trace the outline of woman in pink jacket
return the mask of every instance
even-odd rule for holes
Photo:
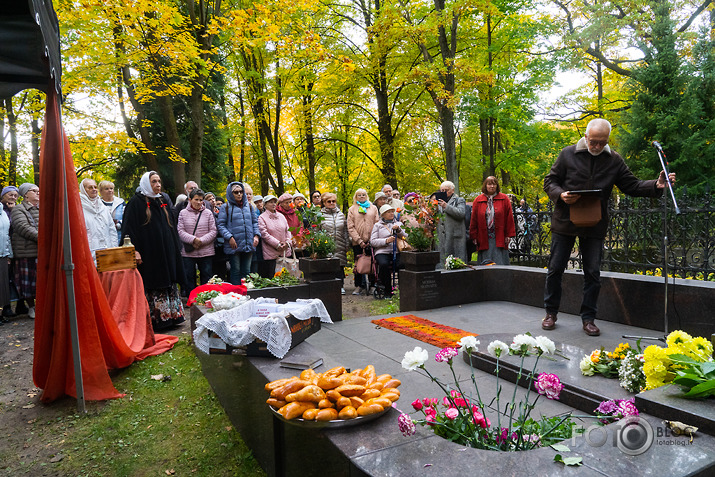
[[[179,212],[177,231],[183,246],[181,252],[186,279],[187,294],[196,287],[196,267],[199,271],[200,284],[205,284],[212,276],[212,258],[215,252],[213,243],[217,235],[216,221],[212,212],[204,206],[204,192],[200,189],[194,189],[189,193],[190,202],[188,206]]]
[[[275,272],[277,258],[284,255],[288,256],[291,255],[291,241],[292,235],[289,229],[289,225],[284,215],[276,211],[277,203],[277,198],[273,195],[268,195],[264,197],[264,207],[265,211],[259,216],[258,221],[259,230],[263,241],[263,245],[264,271],[260,274],[265,277],[272,277]]]

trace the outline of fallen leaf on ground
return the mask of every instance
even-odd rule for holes
[[[35,404],[29,404],[21,407],[24,409],[30,409],[35,407]]]
[[[51,463],[55,463],[61,461],[64,457],[64,455],[62,454],[57,454],[51,458],[50,461]]]
[[[167,475],[173,475],[175,474],[175,470],[173,469],[169,469],[165,470],[165,472]]]
[[[163,379],[164,375],[163,374],[159,374],[157,375],[151,375],[151,379],[161,381]]]

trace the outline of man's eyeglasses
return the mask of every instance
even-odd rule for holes
[[[338,201],[334,200],[327,200],[326,203],[335,203]]]

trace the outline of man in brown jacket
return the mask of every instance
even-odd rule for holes
[[[604,240],[608,226],[608,201],[614,184],[624,193],[633,196],[656,197],[662,195],[662,189],[666,187],[666,179],[663,171],[657,180],[642,181],[636,178],[626,165],[622,157],[608,146],[611,129],[610,122],[599,118],[589,122],[584,136],[577,144],[564,148],[544,180],[544,190],[555,204],[551,224],[552,238],[551,253],[545,287],[544,302],[546,316],[541,323],[544,330],[554,330],[562,292],[562,278],[577,236],[582,257],[584,277],[584,290],[580,313],[585,333],[591,336],[598,336],[601,332],[594,323],[597,311],[597,302],[600,289],[600,267]],[[575,217],[577,210],[586,210],[592,221],[579,222]],[[675,183],[675,173],[669,173],[670,182]],[[577,194],[572,191],[593,191],[586,194]]]

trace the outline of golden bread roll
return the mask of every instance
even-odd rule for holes
[[[368,405],[364,404],[358,408],[357,412],[359,416],[365,416],[383,412],[384,408],[378,404],[372,404]]]
[[[271,393],[270,397],[273,397],[279,400],[284,400],[287,395],[298,391],[304,387],[310,385],[309,382],[298,379],[290,381],[279,388],[274,389]]]
[[[398,396],[402,395],[401,394],[401,393],[398,389],[394,388],[383,388],[383,389],[381,392],[382,395],[389,393],[395,394]]]
[[[302,416],[305,411],[316,407],[316,404],[312,402],[291,402],[282,407],[278,411],[285,419],[290,420],[295,419]]]
[[[392,377],[392,376],[388,374],[384,374],[377,376],[376,381],[378,382],[382,382],[383,384],[393,378]]]
[[[361,385],[351,384],[344,384],[334,389],[338,392],[343,396],[349,397],[354,396],[358,396],[362,395],[365,391],[365,387]]]
[[[345,367],[341,366],[337,367],[332,368],[324,373],[323,372],[323,376],[330,377],[336,377],[341,375],[345,373],[346,372]]]
[[[384,386],[384,383],[376,381],[368,385],[368,389],[373,389],[382,390]]]
[[[290,381],[293,381],[298,379],[298,377],[292,376],[294,377],[281,379],[269,382],[263,387],[267,391],[271,391],[282,386],[286,384]]]
[[[380,396],[382,397],[373,398],[369,399],[364,402],[364,404],[369,405],[374,404],[378,404],[384,408],[387,408],[392,406],[392,402],[390,399]]]
[[[367,380],[364,378],[358,375],[353,374],[343,375],[347,377],[343,381],[344,384],[355,384],[364,386],[367,384]]]
[[[330,390],[326,392],[326,396],[329,400],[333,402],[337,402],[341,397],[343,397],[340,393],[334,390]]]
[[[342,397],[336,402],[336,406],[338,410],[342,409],[344,407],[352,405],[350,398],[346,397]]]
[[[335,403],[326,398],[318,402],[318,406],[320,409],[331,408],[335,407]]]
[[[381,397],[386,398],[393,402],[398,400],[400,397],[399,395],[394,393],[389,392],[381,395]]]
[[[300,374],[300,379],[306,381],[312,382],[314,377],[318,374],[312,369],[305,369],[307,370],[303,370]]]
[[[324,392],[319,386],[313,385],[309,385],[304,387],[298,391],[294,393],[288,394],[285,399],[287,402],[302,401],[309,401],[317,403],[326,397]]]
[[[312,409],[308,409],[302,413],[302,419],[310,421],[315,420],[315,419],[319,410],[314,408]]]
[[[357,409],[357,407],[358,407],[364,403],[364,401],[362,398],[358,397],[350,397],[351,405]]]
[[[338,419],[338,411],[333,408],[327,408],[325,409],[320,409],[316,415],[315,420],[318,421],[329,421]]]
[[[367,365],[360,373],[361,376],[366,379],[366,384],[369,385],[375,382],[376,382],[377,377],[375,369],[373,365]]]
[[[343,420],[352,419],[356,418],[358,416],[357,411],[353,406],[346,406],[342,408],[338,414],[338,418]]]
[[[340,378],[333,376],[327,376],[323,375],[317,379],[317,385],[324,390],[328,390],[336,388],[344,383]]]
[[[402,382],[398,379],[393,378],[384,383],[384,385],[383,389],[386,388],[396,388],[400,386]]]
[[[274,398],[270,398],[268,399],[267,399],[266,403],[273,407],[277,409],[282,407],[286,405],[287,401],[282,400],[278,400]]]
[[[378,397],[381,395],[381,391],[376,389],[367,389],[360,397],[361,399],[366,400],[371,398]]]

